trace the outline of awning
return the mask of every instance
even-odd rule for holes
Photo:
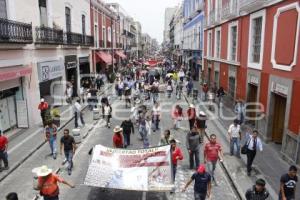
[[[101,52],[96,52],[97,57],[96,62],[100,62],[101,61],[109,65],[113,64],[112,63],[112,58],[111,54],[103,52],[104,51],[99,51]],[[113,59],[114,61],[115,64],[117,62],[115,61],[117,60]]]
[[[20,66],[16,67],[12,67],[0,68],[0,81],[5,81],[14,79],[22,77],[32,73],[32,68],[28,66],[24,67]]]
[[[157,65],[157,61],[155,60],[150,60],[144,63],[144,64],[151,67],[155,67]]]
[[[124,51],[116,51],[116,53],[115,51],[116,55],[122,59],[126,59],[128,57],[122,52]]]

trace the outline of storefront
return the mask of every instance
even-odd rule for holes
[[[71,55],[69,56],[65,56],[65,61],[66,77],[66,81],[72,83],[73,87],[73,91],[74,91],[73,95],[74,97],[77,96],[77,85],[78,81],[77,66],[77,56],[75,55]]]
[[[9,130],[16,127],[21,128],[28,128],[29,124],[28,119],[28,115],[27,102],[24,96],[23,86],[23,82],[24,76],[30,75],[32,72],[32,68],[28,66],[26,67],[17,67],[1,68],[0,77],[0,130],[5,131]]]
[[[40,89],[40,97],[43,97],[50,105],[54,104],[57,105],[61,105],[63,100],[64,94],[64,84],[63,80],[64,72],[64,64],[62,60],[54,60],[56,61],[42,62],[37,64],[38,66],[39,87]]]
[[[90,67],[89,56],[85,57],[80,57],[79,60],[79,71],[80,79],[80,83],[82,83],[82,81],[89,79],[90,75],[91,77]]]

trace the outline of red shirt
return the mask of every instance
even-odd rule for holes
[[[43,111],[48,109],[48,103],[44,102],[42,103],[40,103],[38,107],[39,110]]]
[[[219,157],[219,151],[221,151],[221,145],[219,143],[215,143],[215,144],[209,142],[205,145],[204,154],[206,155],[207,161],[217,161]]]
[[[180,148],[176,147],[174,151],[172,151],[172,163],[175,165],[177,165],[177,161],[179,160],[183,160],[183,156],[182,152]],[[176,159],[176,157],[179,157],[179,159]]]
[[[119,134],[115,133],[113,137],[113,144],[114,144],[116,148],[123,148],[123,138],[121,134]]]
[[[0,149],[1,151],[5,150],[6,145],[8,144],[8,140],[7,137],[6,137],[2,135],[1,137],[0,135]]]
[[[48,196],[55,196],[59,194],[58,182],[62,183],[64,180],[56,174],[53,173],[44,179],[42,177],[38,177],[38,183],[41,187],[41,194]]]
[[[187,111],[188,119],[190,120],[191,119],[195,119],[196,117],[196,112],[195,108],[189,108]]]

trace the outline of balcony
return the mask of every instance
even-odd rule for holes
[[[244,13],[248,13],[253,11],[261,9],[262,7],[270,1],[273,1],[271,0],[240,0],[240,11]]]
[[[238,16],[238,4],[237,0],[228,0],[225,4],[224,2],[221,12],[221,19],[224,20],[228,20]]]
[[[64,35],[63,30],[46,27],[36,27],[36,34],[35,43],[40,44],[49,44],[60,45],[64,44]]]
[[[83,35],[78,33],[66,32],[68,33],[64,33],[63,38],[64,42],[63,44],[68,45],[72,45],[89,46],[93,46],[94,44],[94,40],[92,36]]]
[[[28,44],[33,42],[32,31],[32,26],[33,25],[20,22],[0,18],[0,43],[19,43]]]

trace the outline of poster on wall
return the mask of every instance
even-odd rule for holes
[[[106,147],[98,144],[94,149],[92,158],[85,179],[84,184],[89,186],[105,188],[141,191],[170,191],[173,187],[171,168],[170,146],[164,146],[145,149],[132,150],[122,149],[115,149]]]
[[[17,102],[16,100],[17,112],[17,122],[18,128],[29,128],[28,119],[27,106],[27,102],[24,100],[18,100]]]

